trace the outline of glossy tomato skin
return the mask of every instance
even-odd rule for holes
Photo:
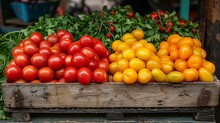
[[[65,68],[64,67],[58,70],[55,70],[54,73],[54,78],[57,80],[61,79],[62,78],[63,78]]]
[[[85,35],[81,37],[80,40],[80,45],[83,47],[92,47],[93,45],[93,38],[92,37],[88,35]]]
[[[59,47],[54,46],[50,48],[52,52],[53,55],[61,53],[61,51]]]
[[[98,68],[99,69],[95,69],[93,72],[93,78],[94,82],[99,83],[101,83],[105,81],[107,76],[107,74],[105,70]]]
[[[30,39],[38,46],[43,39],[43,35],[39,32],[34,32],[30,35]]]
[[[67,82],[73,82],[77,80],[77,71],[79,70],[73,67],[67,67],[64,72],[64,78],[66,81]]]
[[[93,44],[95,44],[99,42],[102,42],[97,38],[93,38]]]
[[[20,53],[24,53],[23,47],[21,46],[17,46],[13,48],[12,53],[13,58],[14,57]]]
[[[19,79],[15,81],[13,82],[15,83],[27,83],[27,81],[23,79]]]
[[[59,54],[64,61],[66,59],[64,58],[68,55],[65,53],[59,53]]]
[[[153,13],[151,13],[150,16],[150,18],[154,20],[158,20],[159,16],[157,12]]]
[[[11,61],[10,61],[8,66],[12,65],[16,65],[15,61],[14,60],[13,58]]]
[[[45,48],[40,48],[39,51],[39,53],[44,55],[48,57],[52,55],[52,52],[50,48],[49,48],[43,47]]]
[[[30,56],[31,56],[39,51],[38,46],[36,44],[32,43],[27,43],[29,44],[24,45],[23,49],[24,53]]]
[[[49,48],[53,46],[52,45],[49,41],[45,40],[43,41],[41,41],[39,45],[39,48],[44,48],[45,47]]]
[[[86,47],[82,48],[81,52],[85,55],[90,59],[94,59],[95,51],[90,47]]]
[[[69,45],[68,49],[68,53],[69,55],[73,55],[78,52],[80,52],[82,48],[79,42],[73,42]]]
[[[46,40],[48,41],[53,45],[59,42],[59,37],[58,36],[54,34],[50,34],[49,37],[48,35]]]
[[[55,33],[59,36],[57,37],[62,37],[64,33],[68,32],[65,30],[61,30],[63,29],[59,30]]]
[[[89,68],[85,67],[80,68],[77,72],[77,81],[78,79],[79,83],[84,84],[86,84],[84,85],[88,84],[92,82],[92,72]]]
[[[63,53],[64,52],[67,53],[68,52],[68,48],[69,46],[72,42],[70,39],[66,38],[62,39],[59,41],[59,47]]]
[[[29,55],[28,57],[25,53],[21,53],[17,55],[14,57],[14,60],[16,64],[17,65],[22,68],[30,64],[30,60],[31,62]]]
[[[72,55],[67,55],[64,60],[64,66],[67,67],[71,67],[72,65],[71,61],[72,59]]]
[[[39,79],[43,82],[48,82],[52,80],[54,76],[54,71],[49,67],[42,67],[44,68],[40,68],[38,71],[38,75]]]
[[[72,42],[74,38],[73,36],[70,32],[66,32],[60,37],[60,41],[61,40],[66,38],[71,40]]]
[[[99,56],[95,53],[94,58],[93,59],[98,62],[100,60]]]
[[[100,68],[106,71],[107,73],[109,70],[109,62],[108,62],[105,60],[100,60],[98,66],[98,68]]]
[[[21,68],[17,65],[10,65],[5,69],[5,73],[7,80],[8,78],[8,82],[13,82],[20,79],[21,77]]]
[[[100,58],[101,56],[101,58],[106,56],[106,52],[107,50],[102,42],[96,42],[98,43],[94,44],[93,48],[95,52],[95,53],[99,55]]]
[[[33,65],[37,68],[46,67],[47,65],[47,61],[48,57],[46,55],[39,53],[34,54],[31,58],[31,62],[32,64]]]
[[[60,55],[51,55],[48,59],[48,66],[53,69],[58,70],[56,69],[61,69],[63,67],[64,61]]]
[[[87,67],[89,63],[89,58],[85,55],[83,53],[79,52],[80,53],[75,53],[72,58],[71,60],[72,66],[76,68]]]
[[[36,79],[38,74],[38,70],[35,66],[31,65],[27,65],[29,66],[25,66],[22,70],[22,78],[25,80],[30,82],[31,81]]]
[[[91,71],[93,71],[98,68],[99,65],[98,64],[99,62],[93,59],[92,58],[89,62],[88,67]]]
[[[34,43],[33,40],[30,39],[30,38],[26,38],[28,39],[25,39],[18,44],[18,46],[22,46],[22,47],[27,44],[30,43]]]

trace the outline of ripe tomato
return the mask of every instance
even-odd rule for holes
[[[52,54],[57,54],[61,53],[61,51],[59,47],[54,46],[50,48],[52,52]]]
[[[43,82],[48,82],[52,80],[54,76],[54,71],[49,67],[42,67],[44,68],[40,68],[38,71],[38,75],[39,79]]]
[[[96,44],[98,42],[102,42],[97,38],[93,38],[93,44]]]
[[[72,55],[67,55],[64,60],[64,65],[65,67],[69,67],[72,66],[71,59],[72,61]]]
[[[109,70],[109,62],[108,62],[104,60],[100,60],[98,64],[98,68],[100,68],[106,71],[107,73]]]
[[[33,65],[37,68],[46,67],[47,65],[47,61],[48,57],[46,55],[39,53],[34,54],[31,58],[31,62],[32,64]]]
[[[67,82],[73,82],[77,80],[77,72],[78,70],[76,68],[72,67],[67,67],[64,72],[64,78],[66,81]]]
[[[168,28],[173,28],[174,25],[173,22],[168,22],[167,25]]]
[[[151,13],[150,16],[150,18],[154,20],[158,20],[159,16],[157,12],[153,13]]]
[[[64,61],[60,55],[51,55],[48,59],[48,66],[53,69],[61,69],[63,66]]]
[[[106,52],[106,57],[109,57],[111,53],[108,49]]]
[[[115,32],[115,27],[113,26],[111,26],[110,29],[111,32]]]
[[[111,33],[107,33],[109,34],[106,34],[107,39],[108,38],[112,38],[112,34]]]
[[[61,30],[63,29],[59,30],[55,33],[59,36],[57,37],[62,37],[64,33],[68,32],[65,30]]]
[[[186,22],[184,21],[186,20],[179,20],[179,24],[180,26],[184,26]]]
[[[14,60],[16,64],[17,65],[22,68],[30,64],[30,59],[25,53],[21,53],[17,55],[14,57]]]
[[[159,12],[160,16],[164,17],[163,16],[167,13],[165,11],[161,10]]]
[[[77,71],[77,80],[82,84],[87,84],[91,83],[92,79],[92,72],[89,68],[83,67],[81,68]]]
[[[37,45],[33,43],[29,43],[25,45],[24,45],[23,49],[24,53],[30,56],[31,56],[38,52],[39,50]]]
[[[12,65],[16,65],[16,64],[13,58],[9,63],[8,66]]]
[[[197,29],[193,28],[195,29],[192,30],[195,35],[197,33]]]
[[[130,18],[134,17],[134,13],[132,12],[131,11],[128,15],[129,19]]]
[[[12,53],[13,58],[14,57],[18,54],[20,53],[24,53],[23,48],[22,46],[15,46],[17,47],[13,48]]]
[[[60,55],[63,60],[65,60],[65,57],[68,55],[65,53],[60,53],[57,55]]]
[[[22,47],[26,44],[30,43],[34,43],[32,42],[34,41],[29,38],[25,39],[18,44],[18,46],[22,46]]]
[[[98,68],[98,61],[97,61],[93,59],[92,58],[89,62],[88,67],[91,71],[93,71]]]
[[[43,39],[43,35],[41,33],[37,32],[34,32],[30,35],[30,39],[38,46]]]
[[[73,55],[78,52],[80,52],[82,48],[79,42],[73,42],[69,45],[68,49],[68,53],[69,55]]]
[[[51,42],[50,42],[46,40],[42,41],[41,41],[39,45],[39,48],[41,48],[45,47],[50,48],[52,46]]]
[[[74,38],[73,35],[69,32],[65,32],[60,38],[60,40],[63,39],[67,38],[71,40],[72,42]]]
[[[64,39],[61,39],[59,43],[59,47],[63,53],[64,52],[67,53],[68,51],[68,49],[69,45],[73,42],[71,40],[67,38],[62,38]]]
[[[40,54],[43,54],[47,56],[48,57],[52,55],[52,52],[50,48],[43,47],[45,48],[40,48],[39,51]]]
[[[98,62],[100,59],[99,57],[95,52],[94,57],[93,59]]]
[[[22,79],[21,79],[14,81],[14,83],[26,83],[26,80]]]
[[[9,82],[13,82],[21,78],[21,68],[17,65],[10,65],[5,69],[5,73],[6,77],[7,78]]]
[[[96,42],[98,43],[94,44],[93,48],[96,54],[97,54],[101,57],[105,57],[106,56],[106,52],[107,50],[102,42]]]
[[[35,66],[31,65],[27,65],[29,66],[25,66],[22,70],[22,78],[26,80],[27,81],[31,81],[37,78],[38,72],[38,70]]]
[[[88,35],[85,35],[81,37],[80,40],[80,45],[83,47],[92,47],[93,45],[93,38],[92,37]]]
[[[62,77],[63,79],[64,73],[65,68],[64,67],[58,70],[55,70],[54,73],[54,78],[57,80],[61,79]]]
[[[89,63],[89,58],[85,55],[83,53],[79,52],[80,53],[75,53],[72,58],[71,61],[73,67],[79,68],[83,67],[87,67]]]
[[[81,54],[82,53],[88,57],[89,59],[93,59],[95,54],[95,51],[90,47],[85,47],[81,50]]]
[[[112,20],[111,22],[110,20],[109,25],[112,26],[114,22]]]
[[[99,69],[95,69],[93,72],[93,79],[96,83],[100,83],[105,81],[107,76],[107,74],[105,70],[98,68]]]
[[[67,81],[63,78],[62,78],[58,80],[58,83],[63,83]]]
[[[48,35],[46,40],[48,41],[53,45],[59,42],[59,37],[58,36],[54,34],[49,34],[51,35]]]

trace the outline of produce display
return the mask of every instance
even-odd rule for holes
[[[105,6],[102,11],[93,12],[89,15],[81,14],[75,17],[69,15],[52,18],[46,15],[39,18],[38,22],[20,31],[11,32],[0,36],[0,82],[7,78],[9,83],[33,83],[33,84],[50,82],[57,83],[64,82],[68,83],[73,82],[78,82],[82,84],[89,84],[93,82],[99,83],[112,81],[115,82],[123,82],[129,84],[137,82],[144,84],[150,82],[171,82],[175,83],[184,82],[193,82],[200,81],[209,82],[214,81],[215,65],[211,62],[206,60],[206,53],[199,40],[199,36],[198,23],[182,19],[177,16],[176,12],[168,12],[160,10],[141,16],[132,10],[130,6],[114,7],[109,11]],[[0,99],[0,119],[5,119],[3,107],[3,98]],[[2,98],[1,90],[0,94]]]

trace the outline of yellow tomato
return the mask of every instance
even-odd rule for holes
[[[144,44],[139,41],[135,42],[134,43],[130,45],[131,49],[133,49],[135,51],[140,48],[144,47]]]
[[[122,58],[128,61],[132,60],[131,59],[136,57],[135,52],[135,51],[130,48],[128,48],[122,51]]]
[[[128,84],[132,84],[136,82],[137,80],[137,73],[134,69],[128,68],[124,70],[123,73],[123,81]]]
[[[206,68],[204,67],[202,67],[198,70],[199,74],[199,80],[203,82],[213,82],[214,80],[214,78],[210,71]]]
[[[140,40],[144,38],[144,34],[143,30],[137,29],[135,30],[134,30],[130,33],[138,40]]]
[[[165,82],[166,80],[166,76],[163,72],[163,71],[157,68],[154,68],[151,72],[153,79],[158,82]]]
[[[147,61],[146,64],[146,68],[151,69],[149,70],[153,70],[155,68],[161,69],[161,66],[159,61],[152,59],[151,59]]]
[[[117,72],[113,75],[113,80],[111,81],[116,82],[123,82],[123,73],[119,71]]]
[[[149,60],[151,56],[152,52],[148,49],[144,47],[142,48],[137,49],[136,53],[136,57],[139,58],[143,60]]]
[[[138,72],[139,71],[143,68],[145,68],[145,62],[142,60],[138,58],[132,58],[129,63],[129,67],[133,69]]]
[[[134,38],[126,38],[124,42],[130,46],[132,44],[138,41]]]
[[[184,78],[184,74],[181,72],[177,71],[173,71],[168,74],[167,75],[167,80],[168,82],[177,83],[183,82]]]
[[[121,53],[124,49],[129,48],[129,45],[124,42],[120,42],[117,47],[116,50],[117,52]]]
[[[134,38],[134,37],[131,33],[127,33],[123,35],[121,39],[123,42],[128,38]]]
[[[150,81],[152,78],[151,71],[148,69],[145,68],[141,69],[138,73],[138,82],[139,82],[143,84],[150,82]]]
[[[118,40],[115,40],[112,44],[112,50],[114,51],[118,50],[117,49],[118,44],[122,41]]]
[[[117,62],[112,62],[109,66],[109,72],[112,74],[114,74],[120,70],[118,70],[118,66]]]
[[[124,59],[121,59],[117,61],[117,66],[119,67],[117,67],[120,72],[121,70],[121,72],[128,68],[129,66],[129,62],[128,61]]]

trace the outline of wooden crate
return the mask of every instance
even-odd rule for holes
[[[219,99],[219,87],[220,83],[217,77],[215,82],[185,82],[176,84],[172,83],[166,83],[152,82],[147,84],[143,84],[137,83],[130,85],[122,83],[111,82],[100,84],[93,83],[89,85],[82,85],[78,83],[68,83],[58,84],[46,83],[38,84],[24,83],[26,84],[7,83],[6,79],[2,85],[2,87],[4,100],[5,110],[13,113],[14,118],[18,121],[30,120],[29,113],[38,113],[42,112],[47,113],[91,113],[107,113],[107,116],[113,118],[123,118],[123,113],[150,113],[181,112],[195,112],[200,113],[200,117],[206,114],[208,116],[213,116],[214,112],[212,110],[213,107],[218,105]],[[202,109],[207,107],[211,109],[208,113]],[[201,110],[196,110],[199,108]]]

